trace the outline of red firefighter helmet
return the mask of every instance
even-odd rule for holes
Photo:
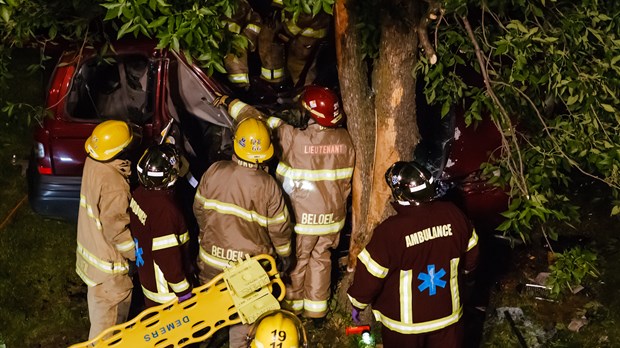
[[[320,125],[324,127],[336,127],[342,123],[344,119],[344,115],[342,114],[338,98],[336,94],[328,88],[318,86],[310,85],[305,88],[300,100],[301,100],[301,107]]]

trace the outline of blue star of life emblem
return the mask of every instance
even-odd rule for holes
[[[444,288],[447,282],[441,279],[446,273],[444,269],[440,269],[436,274],[435,271],[435,265],[427,265],[427,273],[422,272],[418,275],[418,279],[423,281],[418,287],[418,291],[422,292],[426,289],[429,289],[429,295],[432,296],[436,294],[436,287]]]
[[[242,137],[238,142],[239,146],[244,147],[246,146],[246,141],[245,137]]]
[[[136,265],[137,266],[139,267],[144,265],[144,261],[142,257],[143,253],[143,249],[139,247],[137,238],[134,238],[135,247]]]

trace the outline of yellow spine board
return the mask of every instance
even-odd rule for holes
[[[258,293],[265,294],[270,296],[256,296],[250,295],[242,301],[237,298],[233,301],[232,291],[228,288],[224,273],[217,276],[208,283],[193,290],[194,297],[179,304],[176,299],[162,305],[150,308],[144,311],[131,321],[108,328],[95,338],[89,341],[72,345],[68,348],[112,347],[117,348],[153,347],[158,348],[183,347],[192,343],[202,342],[210,337],[221,328],[237,324],[242,321],[235,303],[244,302],[244,307],[256,302],[249,314],[243,316],[243,322],[252,323],[260,313],[273,309],[274,305],[273,301],[269,301],[265,304],[265,297],[270,297],[280,302],[285,296],[285,287],[279,276],[273,257],[263,254],[241,262],[230,269],[240,268],[253,270],[255,277],[264,280],[266,274],[270,282],[264,285],[264,281],[253,281],[251,276],[247,276],[248,283],[263,284],[254,290]],[[255,268],[244,266],[244,263],[255,263],[258,261],[265,274],[257,273]],[[274,298],[273,291],[276,291],[278,296]]]

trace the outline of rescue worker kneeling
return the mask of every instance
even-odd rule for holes
[[[145,298],[146,308],[165,303],[177,298],[181,301],[191,297],[192,286],[188,279],[192,279],[188,245],[189,237],[184,217],[175,195],[174,185],[179,175],[180,167],[180,158],[173,144],[154,145],[147,149],[138,162],[137,169],[140,186],[134,190],[130,204],[131,229],[135,244],[136,264],[140,281]]]
[[[359,323],[359,312],[371,304],[376,320],[382,322],[382,339],[385,347],[406,347],[410,348],[427,347],[462,347],[464,331],[461,319],[463,311],[459,288],[463,276],[472,272],[477,265],[478,259],[477,235],[471,223],[461,210],[451,202],[436,199],[435,182],[427,169],[415,162],[396,162],[386,171],[385,178],[396,202],[394,206],[397,214],[388,218],[375,229],[369,244],[359,253],[353,282],[348,290],[349,298],[353,306],[353,321]]]
[[[277,255],[290,265],[292,228],[282,192],[276,180],[263,169],[264,164],[273,156],[274,150],[270,137],[270,133],[264,122],[256,118],[249,118],[237,125],[233,141],[234,155],[232,159],[214,163],[201,178],[195,198],[193,208],[200,230],[199,241],[200,245],[198,265],[200,272],[199,277],[201,284],[205,284],[227,267],[242,258],[262,254]],[[230,328],[230,347],[234,348],[245,347],[248,325],[237,325]]]
[[[284,310],[275,310],[266,313],[259,317],[253,325],[247,338],[248,343],[247,347],[250,348],[276,347],[281,348],[307,348],[307,339],[305,330],[299,318],[292,313]]]

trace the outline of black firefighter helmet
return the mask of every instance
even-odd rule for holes
[[[424,202],[432,201],[436,196],[436,187],[434,179],[428,169],[416,162],[397,161],[385,172],[385,178],[388,185],[392,191],[393,196],[399,203],[406,202],[418,204]]]
[[[141,184],[148,189],[163,189],[171,187],[176,181],[179,175],[180,167],[180,159],[177,151],[173,144],[153,145],[146,150],[138,162],[137,166],[138,178]]]

